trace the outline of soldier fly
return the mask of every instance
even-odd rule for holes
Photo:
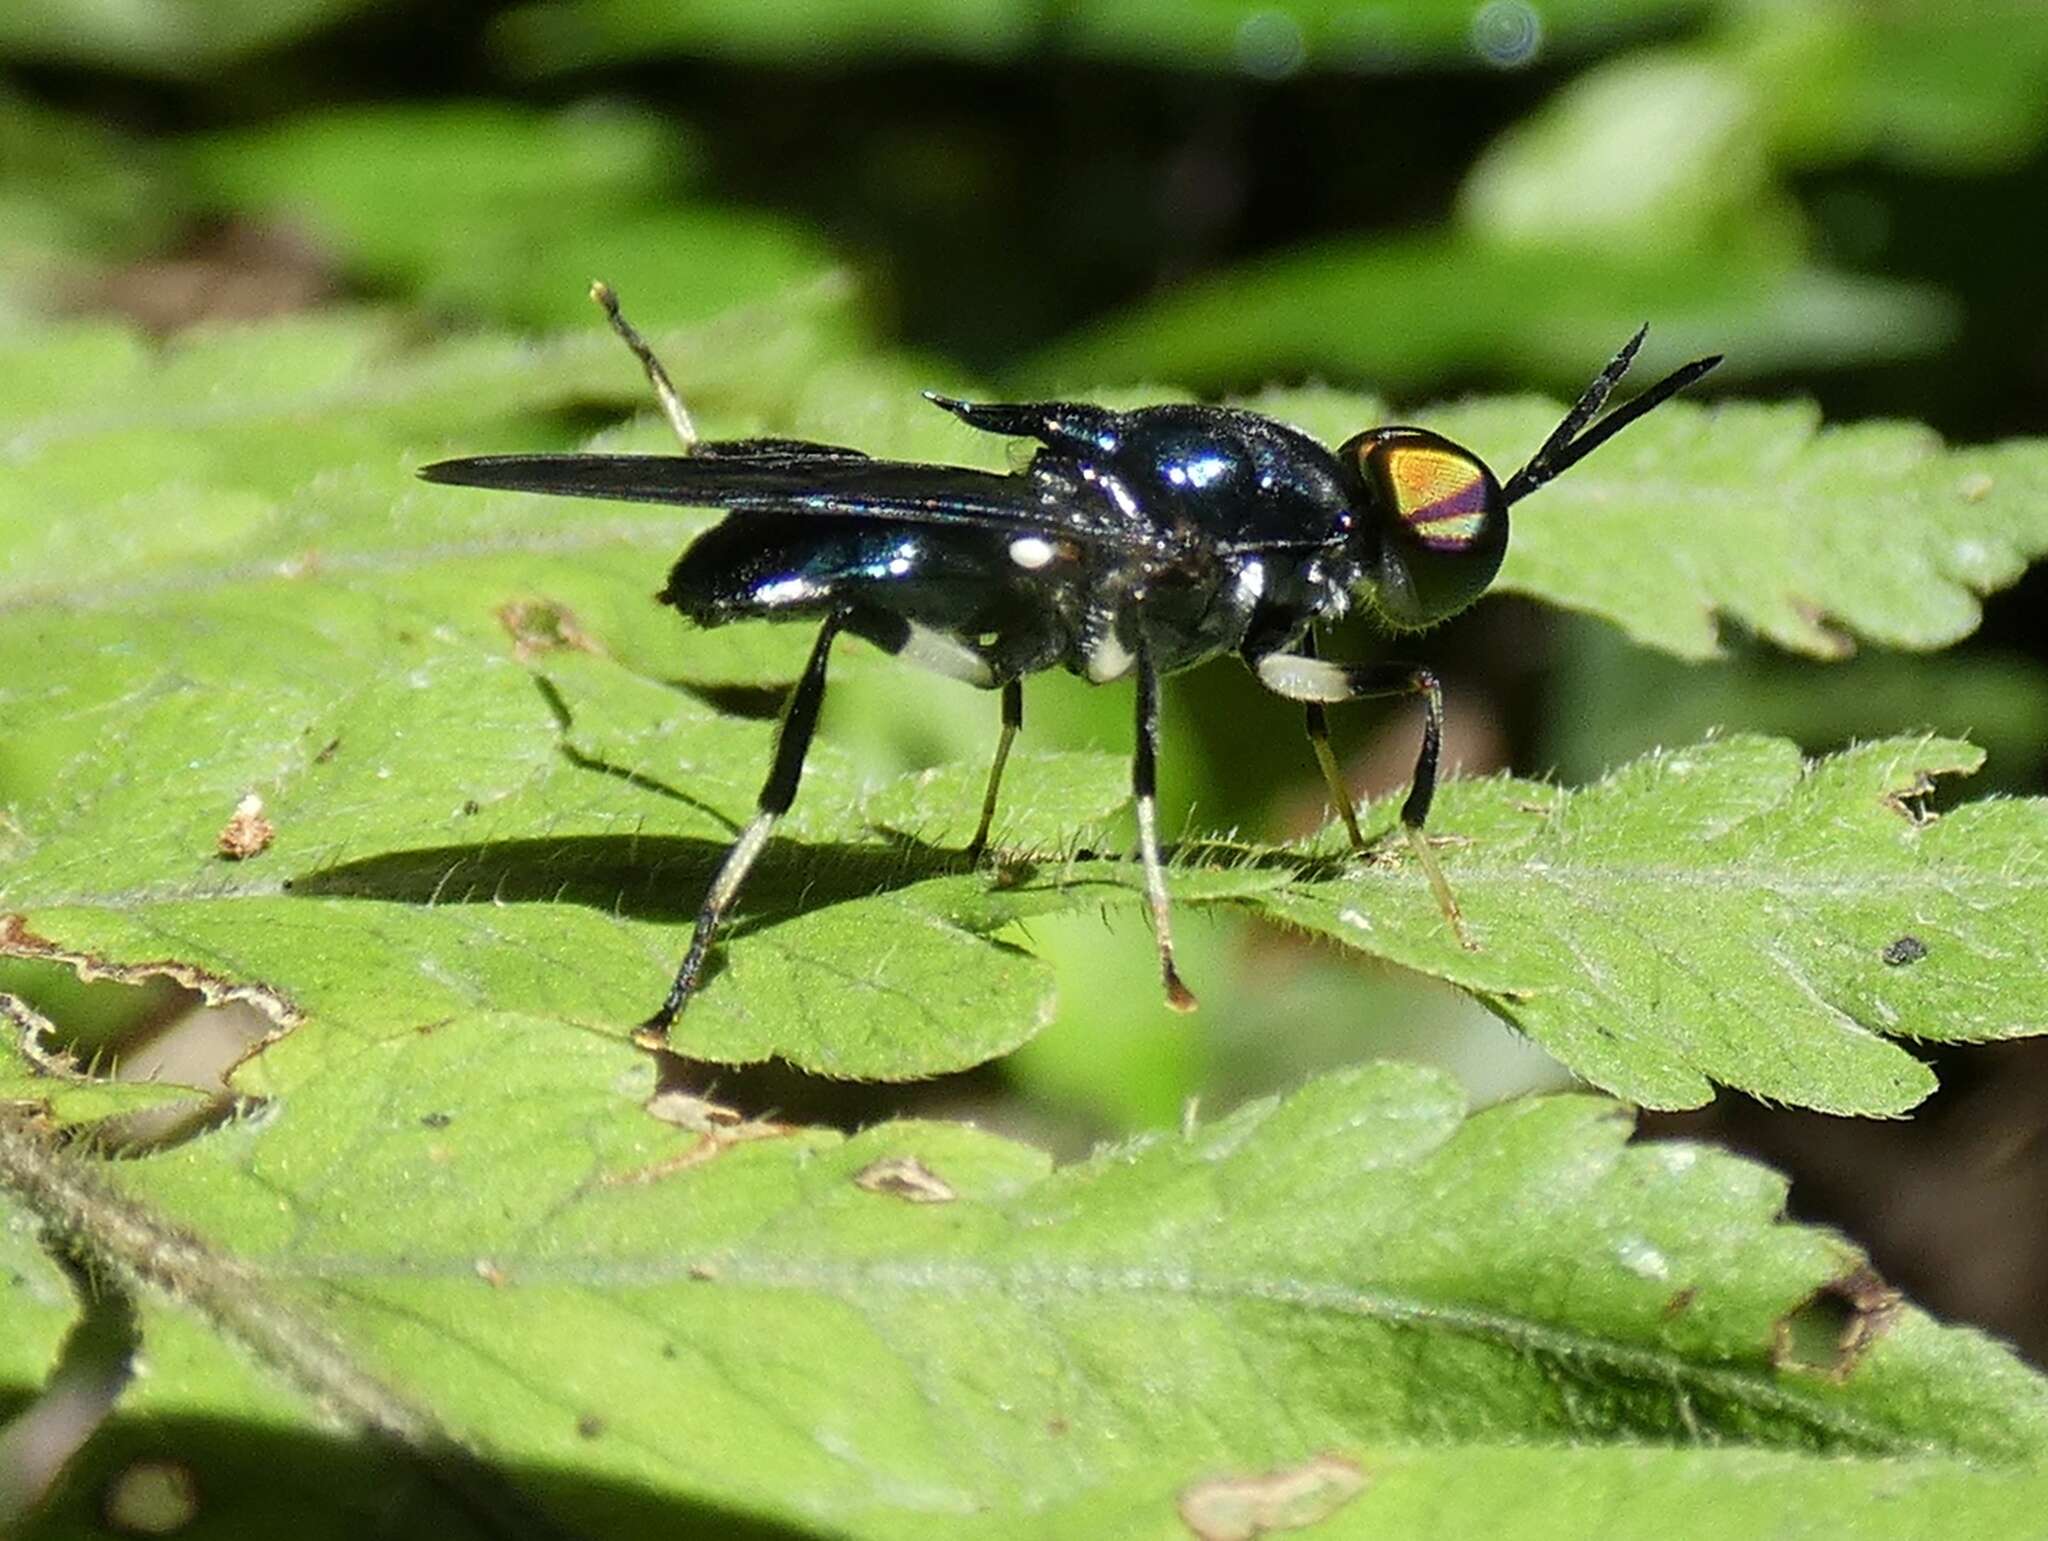
[[[1354,804],[1328,744],[1327,704],[1420,695],[1426,706],[1421,748],[1400,817],[1410,850],[1454,936],[1473,947],[1455,899],[1423,832],[1436,784],[1444,710],[1438,679],[1426,668],[1390,663],[1348,664],[1318,658],[1313,628],[1359,605],[1391,632],[1419,631],[1465,609],[1495,578],[1509,541],[1508,509],[1718,365],[1718,355],[1682,367],[1595,423],[1645,338],[1640,330],[1603,369],[1528,463],[1502,483],[1477,456],[1421,426],[1368,428],[1333,451],[1293,427],[1245,409],[1174,404],[1119,411],[1079,402],[973,403],[927,392],[930,402],[974,428],[1038,445],[1019,473],[876,459],[856,449],[786,438],[702,443],[664,368],[601,283],[592,292],[644,370],[684,455],[512,454],[443,461],[420,470],[426,480],[495,489],[721,508],[729,514],[686,547],[657,598],[702,627],[751,618],[817,621],[816,642],[785,705],[756,814],[731,847],[702,902],[687,953],[662,1006],[643,1026],[640,1041],[658,1047],[698,986],[719,927],[796,791],[825,693],[829,650],[840,633],[1000,695],[1000,729],[969,861],[986,849],[1006,760],[1023,721],[1022,678],[1058,665],[1096,684],[1135,677],[1136,741],[1132,775],[1140,857],[1166,999],[1181,1011],[1196,1005],[1175,967],[1155,805],[1160,677],[1235,652],[1273,693],[1304,704],[1308,741],[1355,850],[1366,850]]]

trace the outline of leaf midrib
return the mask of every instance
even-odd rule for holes
[[[1724,1362],[1708,1363],[1541,1320],[1466,1304],[1436,1302],[1391,1290],[1281,1275],[1135,1267],[1104,1270],[1048,1265],[1005,1267],[948,1260],[867,1264],[765,1260],[720,1251],[695,1257],[664,1256],[632,1262],[611,1258],[523,1260],[518,1254],[490,1253],[509,1287],[564,1286],[585,1292],[676,1284],[699,1290],[726,1285],[824,1295],[866,1314],[878,1292],[953,1300],[978,1292],[1010,1303],[1054,1304],[1110,1297],[1156,1297],[1175,1302],[1257,1304],[1443,1332],[1534,1354],[1597,1364],[1630,1381],[1697,1389],[1878,1454],[1984,1454],[1983,1448],[1918,1441],[1848,1408],[1817,1402],[1794,1386]],[[475,1281],[474,1255],[435,1260],[408,1253],[406,1270],[397,1273],[385,1261],[326,1256],[248,1263],[257,1278],[325,1284],[363,1309],[388,1310],[393,1301],[350,1291],[343,1281],[377,1277],[397,1284],[432,1279]]]

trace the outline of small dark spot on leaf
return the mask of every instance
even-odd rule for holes
[[[603,649],[582,629],[573,611],[557,602],[537,598],[508,601],[496,611],[497,618],[513,639],[515,656],[522,662],[549,651],[574,650],[602,656]]]
[[[678,1358],[679,1352],[675,1344],[666,1342],[661,1345],[660,1354],[664,1360],[674,1360]]]
[[[421,1115],[420,1122],[423,1126],[430,1129],[444,1129],[452,1123],[452,1114],[437,1111]]]
[[[1820,1374],[1837,1383],[1848,1379],[1873,1344],[1896,1324],[1902,1305],[1902,1296],[1865,1263],[1837,1279],[1826,1283],[1775,1324],[1772,1362],[1778,1369]]]
[[[222,857],[232,860],[245,860],[259,854],[271,845],[276,835],[275,827],[265,815],[263,799],[254,791],[241,798],[228,821],[217,835],[217,849]]]
[[[715,1281],[719,1276],[719,1270],[715,1264],[707,1262],[696,1262],[689,1265],[686,1271],[690,1279],[702,1282]],[[672,1350],[669,1356],[673,1357]]]
[[[195,1474],[184,1463],[159,1457],[134,1461],[111,1479],[103,1497],[102,1509],[107,1528],[129,1535],[164,1536],[182,1530],[198,1516],[199,1490]]]
[[[1202,1480],[1183,1490],[1178,1499],[1179,1517],[1198,1541],[1251,1541],[1276,1532],[1303,1528],[1329,1517],[1364,1489],[1369,1478],[1354,1461],[1324,1453],[1300,1465],[1255,1475],[1227,1475]]]
[[[1055,1416],[1048,1419],[1045,1426],[1046,1433],[1053,1437],[1060,1437],[1066,1435],[1070,1430],[1071,1426],[1069,1420],[1060,1416]]]
[[[599,1438],[605,1431],[607,1426],[604,1419],[594,1414],[585,1413],[577,1419],[576,1433],[586,1440]]]
[[[419,1024],[414,1030],[416,1034],[423,1037],[431,1035],[454,1020],[452,1016]]]
[[[332,760],[341,745],[341,737],[331,738],[313,757],[315,764],[325,764]]]
[[[912,1203],[945,1203],[957,1199],[956,1191],[913,1156],[895,1156],[880,1159],[863,1168],[854,1178],[856,1185],[867,1191],[896,1197]]]
[[[1682,1314],[1694,1304],[1698,1294],[1698,1286],[1686,1286],[1677,1291],[1666,1301],[1662,1314],[1667,1321]]]
[[[1919,938],[1906,933],[1890,943],[1882,950],[1881,957],[1885,964],[1892,967],[1908,966],[1921,960],[1928,956],[1929,948]]]
[[[481,805],[475,798],[465,800],[461,807],[461,811],[464,816],[473,816],[480,812]]]

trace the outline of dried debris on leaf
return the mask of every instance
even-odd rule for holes
[[[265,813],[265,805],[260,795],[252,791],[241,798],[232,815],[217,837],[217,848],[221,857],[237,861],[249,859],[268,849],[276,838],[276,829]]]
[[[1202,1480],[1181,1491],[1177,1511],[1190,1533],[1201,1541],[1249,1541],[1281,1531],[1303,1528],[1328,1518],[1367,1486],[1367,1474],[1357,1463],[1333,1454],[1321,1454],[1298,1466],[1252,1475],[1228,1475]]]
[[[856,1185],[867,1191],[891,1196],[913,1203],[946,1203],[957,1199],[956,1191],[915,1157],[894,1156],[879,1159],[863,1168],[854,1178]]]
[[[547,652],[567,649],[603,656],[605,651],[581,626],[577,616],[569,607],[550,600],[535,598],[508,601],[496,611],[497,618],[513,640],[515,657],[524,662]]]

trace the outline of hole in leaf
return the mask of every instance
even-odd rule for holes
[[[1772,1358],[1779,1369],[1818,1374],[1838,1382],[1848,1379],[1873,1344],[1896,1324],[1903,1297],[1865,1264],[1826,1284],[1777,1323]]]

